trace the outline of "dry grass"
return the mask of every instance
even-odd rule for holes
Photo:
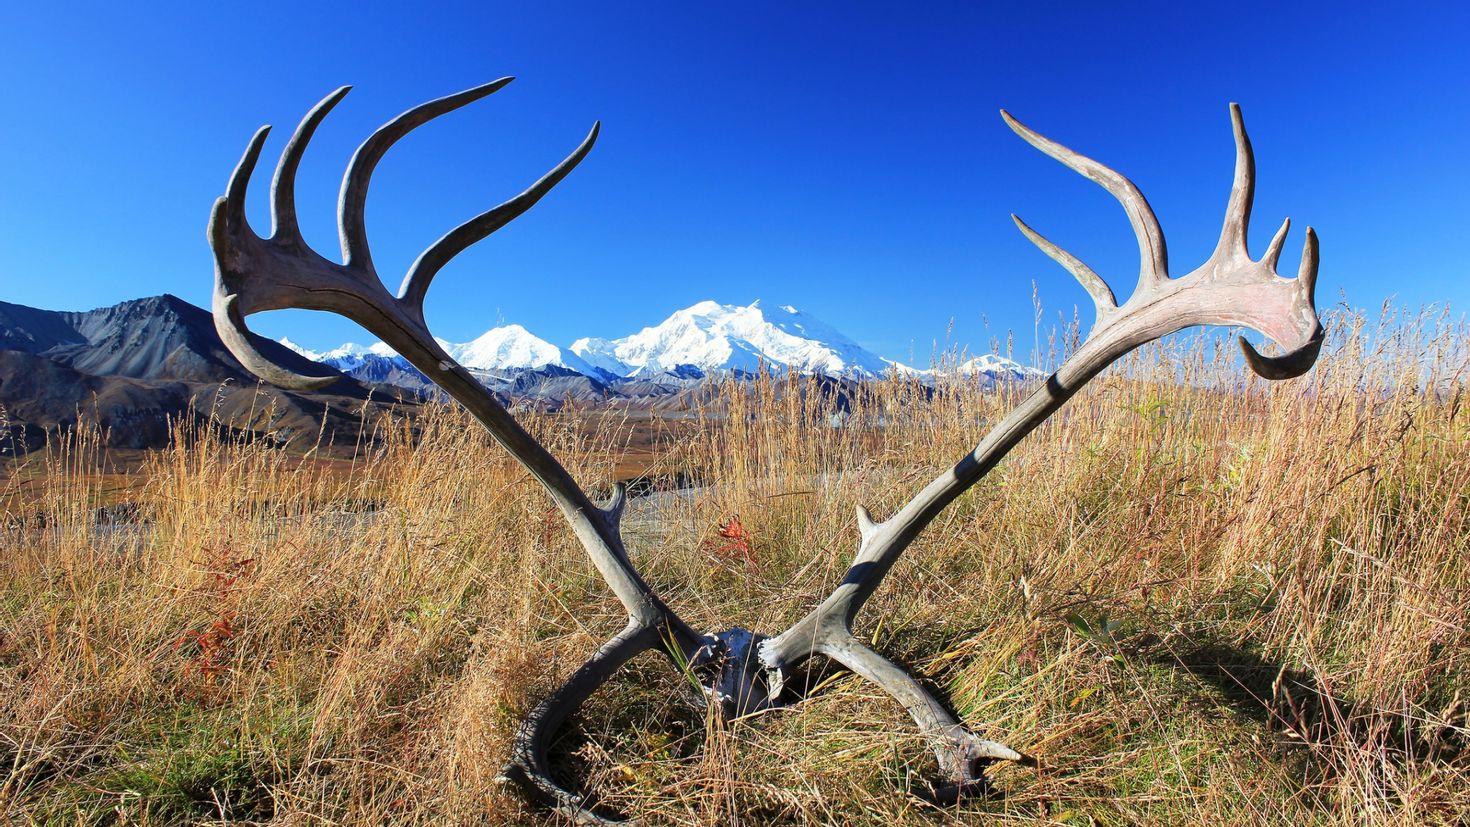
[[[611,809],[657,824],[1118,824],[1463,824],[1470,820],[1470,553],[1470,416],[1463,410],[1470,339],[1463,324],[1426,317],[1336,317],[1322,362],[1304,379],[1272,386],[1247,377],[1216,338],[1148,350],[1097,381],[926,531],[863,613],[863,635],[934,682],[972,727],[1041,757],[1040,769],[996,768],[1004,797],[937,811],[905,792],[931,763],[896,703],[848,674],[819,670],[820,690],[795,708],[726,726],[685,705],[679,675],[648,654],[594,698],[558,747],[556,762]],[[380,423],[383,440],[341,475],[259,445],[210,443],[186,433],[143,466],[130,508],[101,512],[95,441],[83,436],[32,460],[25,475],[39,509],[0,484],[0,814],[5,823],[525,824],[548,819],[493,782],[519,716],[622,624],[616,604],[537,485],[456,410],[428,412],[415,438],[401,423]],[[857,402],[841,428],[807,380],[769,379],[746,391],[731,385],[655,458],[656,472],[696,472],[705,486],[635,500],[624,532],[646,576],[695,627],[780,631],[836,584],[855,549],[854,503],[883,515],[969,448],[1015,398],[954,382],[926,402],[918,387],[892,380]],[[528,420],[590,487],[607,483],[619,467],[627,423],[608,418],[590,432],[560,414]],[[753,539],[748,556],[717,536],[719,524],[736,514]]]

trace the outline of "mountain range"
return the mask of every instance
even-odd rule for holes
[[[763,369],[865,381],[891,374],[924,378],[936,371],[918,369],[878,356],[823,321],[792,306],[763,307],[759,301],[743,307],[704,301],[677,311],[658,324],[617,339],[579,338],[566,348],[556,346],[515,323],[496,327],[462,345],[438,340],[448,355],[472,371],[498,377],[512,372],[541,371],[580,375],[613,388],[630,381],[684,382],[719,373],[754,374]],[[324,352],[310,351],[284,338],[278,342],[306,357],[367,381],[388,381],[389,371],[410,372],[412,367],[383,342],[365,346],[349,343]],[[1003,357],[991,354],[966,361],[951,370],[990,381],[1025,380],[1042,374]]]
[[[299,372],[321,374],[319,363],[338,370],[341,379],[319,392],[300,393],[267,386],[247,371],[221,343],[209,312],[169,294],[81,312],[43,310],[0,301],[0,457],[24,454],[83,421],[101,425],[107,447],[143,449],[167,446],[173,425],[189,421],[220,434],[262,439],[289,447],[351,450],[362,437],[362,423],[389,409],[408,413],[440,391],[385,344],[348,345],[313,353],[286,339],[275,342],[255,336],[255,344],[266,357]],[[568,403],[625,405],[650,411],[684,407],[710,375],[750,376],[763,369],[817,375],[841,397],[861,382],[892,373],[929,381],[937,374],[883,359],[820,320],[792,307],[734,306],[705,301],[673,313],[661,323],[617,339],[580,338],[564,349],[545,341],[518,324],[500,325],[465,343],[438,342],[507,405],[555,409]],[[987,354],[949,369],[971,381],[995,382],[1026,379],[1040,374],[1001,357]]]

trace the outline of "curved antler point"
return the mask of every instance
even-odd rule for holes
[[[305,115],[288,141],[278,162],[272,186],[272,239],[303,244],[297,218],[295,200],[295,183],[298,168],[306,148],[319,125],[352,87],[344,85],[325,96]]]
[[[374,273],[365,227],[365,205],[369,183],[375,167],[384,155],[398,140],[425,123],[488,96],[514,80],[514,76],[507,76],[415,106],[375,130],[356,150],[344,176],[338,203],[338,223],[344,263]]]
[[[1267,249],[1261,260],[1262,265],[1270,272],[1274,274],[1279,262],[1279,257],[1291,225],[1291,219],[1286,217],[1268,245]]]
[[[1238,338],[1246,361],[1253,372],[1265,379],[1275,381],[1299,377],[1304,374],[1314,365],[1325,338],[1325,329],[1319,325],[1315,335],[1299,348],[1275,357],[1262,356],[1243,335]]]
[[[234,170],[227,185],[223,232],[227,235],[242,231],[250,232],[249,225],[245,215],[244,206],[250,180],[262,150],[265,141],[271,129],[271,125],[263,125],[253,134],[244,154]]]
[[[1229,107],[1233,127],[1238,132],[1244,133],[1243,114],[1241,106],[1236,102],[1230,102]]]
[[[251,335],[238,304],[239,295],[226,295],[216,300],[216,309],[214,315],[216,330],[229,351],[238,359],[247,370],[275,385],[291,390],[309,391],[322,389],[336,382],[341,376],[312,376],[301,374],[281,366],[261,353],[250,339]]]

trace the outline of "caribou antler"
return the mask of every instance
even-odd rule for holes
[[[1324,333],[1314,308],[1314,287],[1318,266],[1318,241],[1309,227],[1297,279],[1284,279],[1274,271],[1290,223],[1285,221],[1258,262],[1247,255],[1247,232],[1254,191],[1254,159],[1238,105],[1230,105],[1237,152],[1235,174],[1220,241],[1210,258],[1195,271],[1179,279],[1169,279],[1164,238],[1154,213],[1135,185],[1117,172],[1037,134],[1002,111],[1003,120],[1029,144],[1104,187],[1123,205],[1138,241],[1142,263],[1138,283],[1131,298],[1120,307],[1107,284],[1092,269],[1012,216],[1023,234],[1076,277],[1096,303],[1096,321],[1085,342],[1044,383],[990,431],[978,446],[888,519],[877,523],[863,507],[857,508],[861,539],[858,557],[832,595],[790,629],[760,645],[759,656],[768,671],[772,695],[778,698],[792,668],[815,653],[826,655],[882,687],[906,707],[932,745],[948,784],[933,791],[942,800],[984,788],[983,765],[996,759],[1023,760],[1024,756],[1006,746],[975,737],[911,676],[858,641],[852,632],[853,619],[909,544],[953,500],[983,477],[1005,454],[1104,368],[1136,347],[1170,333],[1198,325],[1246,326],[1262,333],[1288,351],[1279,357],[1263,357],[1242,337],[1245,358],[1254,371],[1270,380],[1302,375],[1315,361]]]
[[[344,177],[339,202],[339,226],[344,263],[337,264],[309,249],[297,227],[293,185],[299,161],[318,124],[351,88],[343,87],[324,98],[303,120],[283,151],[273,183],[273,232],[263,239],[248,226],[244,209],[248,183],[270,127],[258,130],[209,218],[209,237],[216,261],[214,319],[222,340],[247,368],[272,383],[301,390],[322,387],[337,378],[304,376],[272,363],[253,345],[243,317],[258,311],[286,308],[322,310],[349,317],[383,340],[471,412],[502,446],[542,482],[601,574],[630,615],[628,625],[532,712],[519,730],[504,777],[517,781],[539,800],[584,820],[596,820],[578,796],[557,786],[547,770],[546,748],[558,725],[631,657],[650,649],[663,649],[680,664],[709,660],[715,642],[693,631],[652,592],[630,563],[618,528],[626,493],[620,484],[607,504],[595,505],[556,459],[528,434],[467,370],[452,360],[435,341],[424,322],[423,301],[432,278],[451,258],[528,210],[586,156],[597,138],[598,124],[569,156],[521,194],[457,227],[432,245],[412,264],[397,298],[388,294],[372,263],[364,220],[367,189],[374,167],[392,145],[417,126],[501,89],[513,79],[508,77],[415,107],[377,130],[357,150]]]
[[[293,189],[299,159],[318,124],[348,91],[345,86],[327,97],[305,117],[283,152],[272,189],[274,228],[269,239],[254,234],[244,216],[246,189],[269,128],[258,131],[210,217],[209,236],[216,258],[215,322],[223,341],[248,368],[269,381],[295,389],[321,387],[335,378],[300,375],[270,362],[254,347],[243,318],[253,312],[290,307],[324,310],[352,318],[387,343],[469,410],[546,488],[630,618],[627,626],[531,712],[518,730],[503,777],[517,782],[533,797],[582,822],[604,822],[580,797],[554,783],[545,757],[549,740],[563,721],[632,656],[658,647],[703,686],[702,702],[713,700],[735,715],[778,707],[789,694],[790,672],[814,654],[824,654],[880,686],[905,706],[934,750],[946,782],[929,792],[945,802],[985,789],[984,765],[996,760],[1027,761],[1020,752],[972,734],[912,676],[858,641],[851,630],[856,615],[904,550],[941,510],[990,470],[1008,451],[1107,365],[1143,343],[1193,325],[1240,325],[1260,331],[1287,351],[1282,357],[1264,357],[1242,339],[1246,361],[1269,380],[1298,376],[1312,365],[1324,336],[1313,305],[1318,240],[1309,228],[1298,279],[1283,279],[1273,272],[1289,225],[1283,224],[1260,261],[1250,260],[1245,243],[1254,185],[1253,158],[1237,106],[1231,105],[1238,155],[1221,243],[1203,266],[1181,279],[1169,279],[1163,235],[1143,195],[1123,175],[1035,134],[1002,112],[1007,124],[1032,145],[1103,186],[1123,204],[1141,247],[1142,269],[1133,297],[1120,307],[1106,283],[1091,269],[1015,219],[1023,234],[1077,277],[1097,305],[1097,319],[1087,339],[1048,380],[991,430],[978,446],[883,523],[858,507],[861,541],[856,561],[831,597],[785,632],[771,639],[737,627],[708,636],[696,633],[654,594],[630,563],[618,529],[625,494],[619,485],[607,505],[595,505],[557,460],[519,426],[486,389],[437,345],[424,320],[423,301],[432,278],[452,257],[526,211],[584,158],[597,137],[597,125],[575,151],[525,192],[452,230],[414,262],[396,299],[386,291],[372,264],[363,217],[368,183],[374,167],[391,145],[420,124],[501,89],[510,77],[415,107],[376,131],[356,152],[344,178],[338,212],[344,263],[331,262],[307,247],[297,227]]]

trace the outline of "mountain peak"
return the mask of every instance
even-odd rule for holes
[[[484,370],[539,369],[549,366],[560,367],[595,376],[592,367],[576,356],[534,335],[521,325],[512,323],[492,328],[472,341],[462,345],[452,345],[446,348],[450,355],[466,367]]]
[[[723,304],[707,299],[673,313],[661,323],[617,340],[583,339],[573,343],[572,350],[586,361],[625,376],[639,377],[656,375],[693,367],[702,372],[729,370],[753,372],[763,367],[859,378],[873,378],[889,370],[889,363],[826,324],[788,305],[767,311],[758,300],[744,306]]]
[[[210,313],[171,294],[159,294],[85,311],[50,311],[0,303],[0,349],[40,354],[83,374],[152,380],[219,381],[226,379],[253,383],[255,379],[221,343]],[[311,370],[311,364],[289,350],[265,339],[256,343],[268,357],[297,370]]]
[[[676,313],[682,313],[688,315],[707,315],[723,311],[735,310],[734,306],[722,304],[713,300],[702,300]]]
[[[277,343],[306,358],[316,361],[320,361],[325,357],[323,353],[311,350],[296,343],[287,337],[284,336],[277,340]]]

